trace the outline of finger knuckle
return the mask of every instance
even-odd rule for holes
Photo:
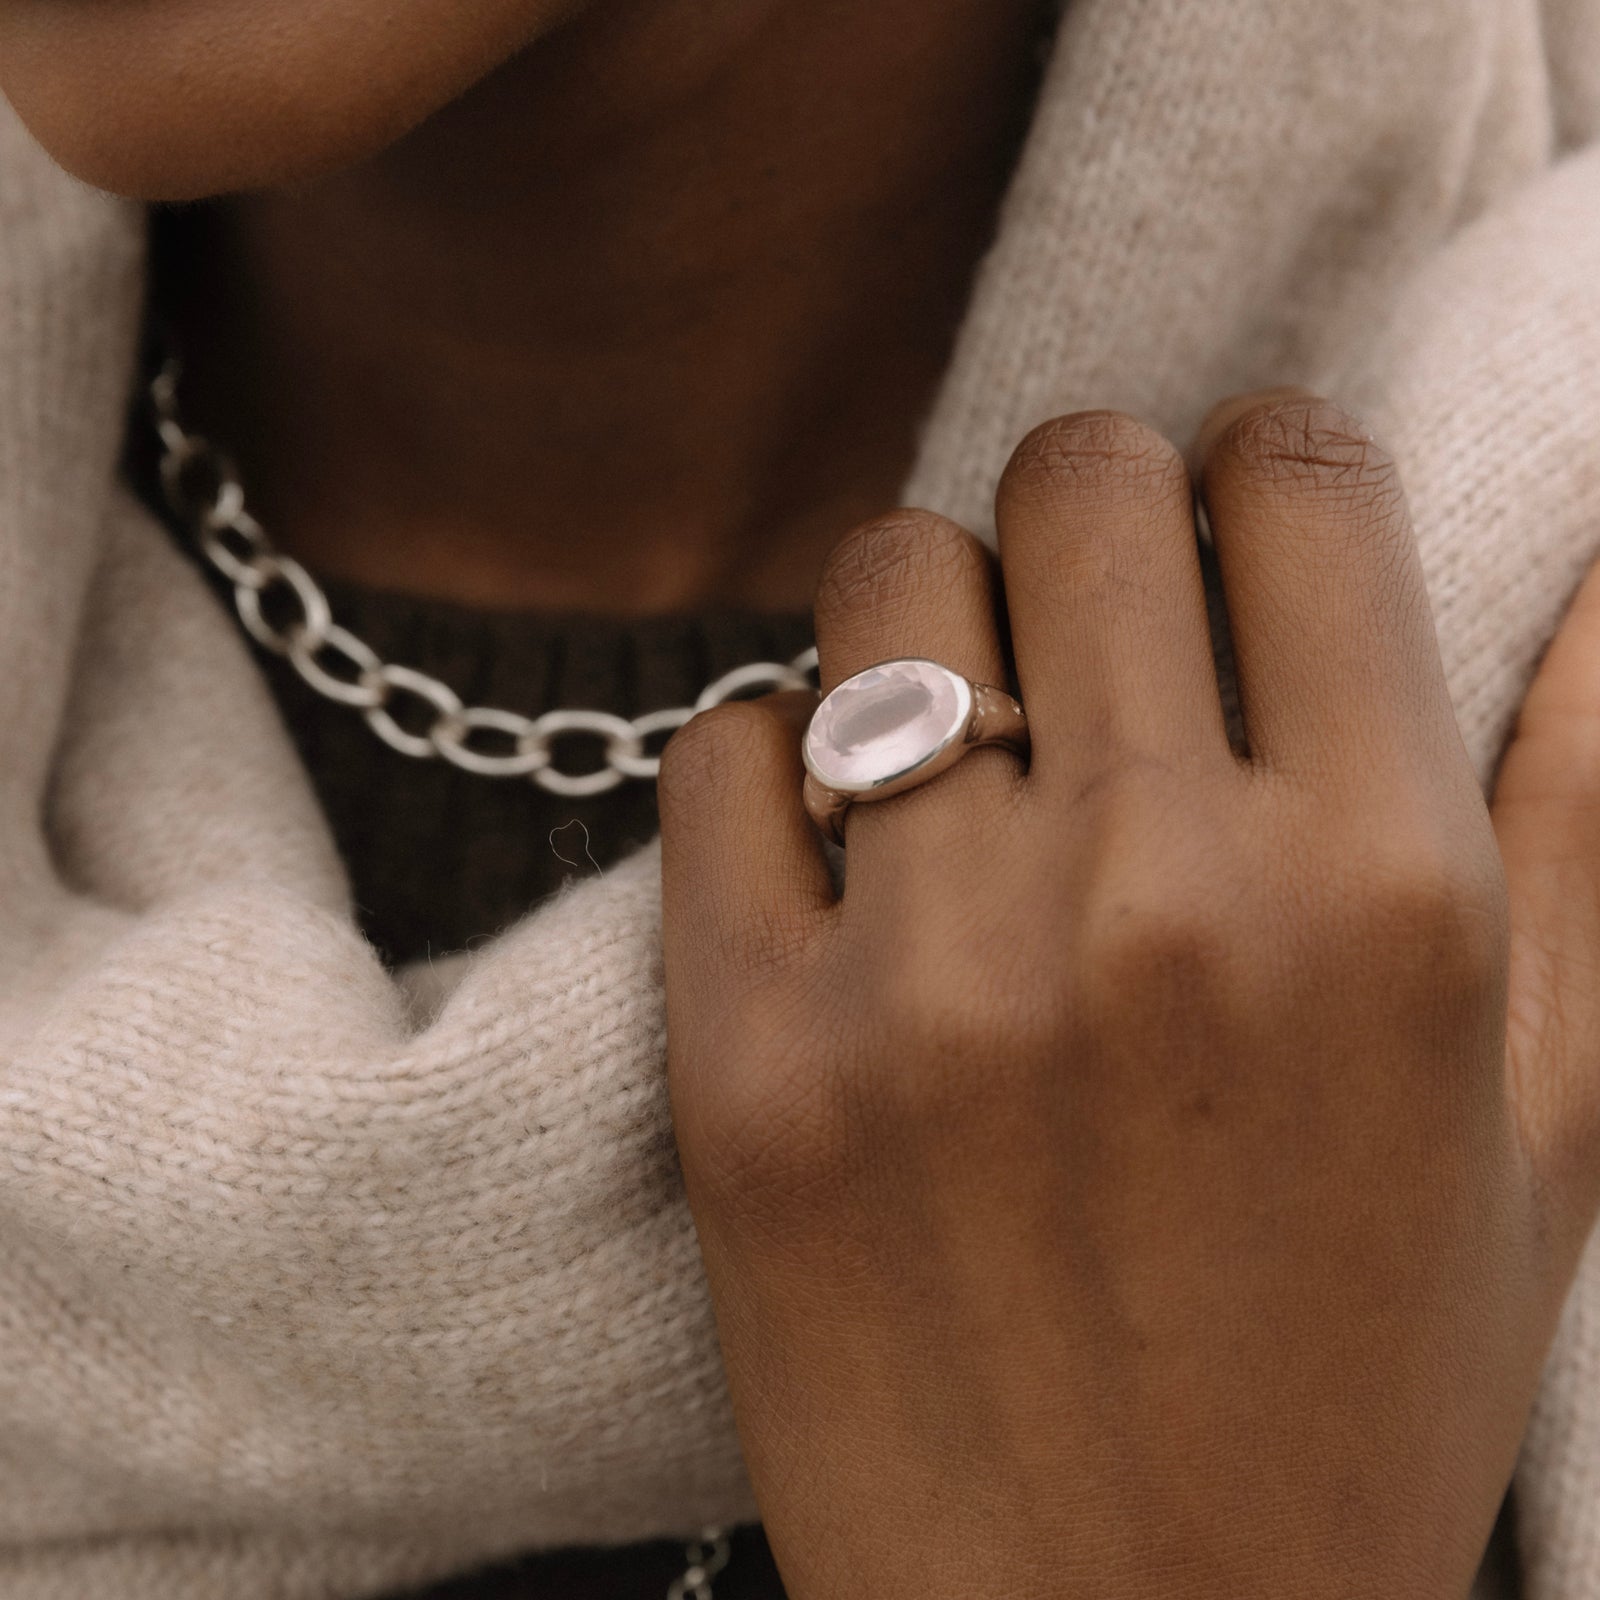
[[[1181,1000],[1198,1017],[1213,1010],[1234,983],[1237,962],[1235,933],[1213,899],[1196,888],[1180,887],[1127,892],[1107,899],[1094,916],[1083,945],[1084,988],[1095,1014],[1126,1015],[1130,1006],[1154,1011],[1157,1000]]]
[[[1501,983],[1507,963],[1508,925],[1502,898],[1489,887],[1490,874],[1473,875],[1458,866],[1418,872],[1414,867],[1408,879],[1392,896],[1385,919],[1420,952],[1427,952],[1434,968],[1472,988]]]
[[[1350,412],[1332,402],[1309,396],[1277,400],[1246,412],[1231,425],[1219,442],[1208,476],[1232,467],[1284,494],[1309,495],[1368,517],[1387,517],[1402,508],[1403,499],[1397,467],[1391,455]]]
[[[778,731],[770,714],[754,702],[729,702],[697,714],[671,737],[663,751],[658,779],[658,792],[663,809],[682,809],[712,788],[726,783],[731,774],[747,771],[770,755]]]
[[[952,1062],[992,1061],[1000,1054],[1024,1054],[1025,1042],[1009,1020],[998,1014],[975,987],[956,976],[964,970],[948,960],[920,963],[908,960],[893,966],[881,978],[876,995],[876,1017],[885,1039],[914,1041],[918,1060]]]
[[[997,972],[992,953],[1010,942],[1001,929],[1003,919],[1016,937],[1015,910],[948,906],[914,912],[892,945],[858,951],[849,958],[859,975],[861,1001],[851,1033],[850,1064],[841,1081],[853,1103],[853,1121],[865,1139],[925,1143],[941,1129],[958,1129],[969,1117],[1005,1111],[1060,1054],[1063,1023],[1052,961],[1023,957]]]
[[[993,1131],[1024,1121],[1048,1093],[1070,1048],[1070,1037],[1043,1004],[996,1006],[974,987],[924,982],[903,985],[882,997],[874,1037],[881,1042],[848,1082],[852,1122],[864,1144],[877,1148],[931,1150],[952,1147],[981,1128]]]
[[[1066,494],[1100,499],[1126,499],[1132,494],[1188,492],[1188,472],[1180,454],[1160,432],[1128,415],[1107,409],[1074,413],[1047,421],[1029,432],[1015,450],[1001,479],[1000,498],[1014,501],[1045,497],[1054,499]]]
[[[1509,938],[1504,879],[1495,852],[1453,848],[1422,830],[1397,828],[1351,851],[1342,865],[1331,865],[1321,874],[1331,903],[1322,905],[1319,920],[1336,934],[1356,961],[1378,961],[1396,976],[1395,991],[1405,989],[1398,975],[1410,971],[1432,995],[1458,997],[1498,986],[1504,979]]]
[[[986,558],[976,540],[965,529],[936,513],[907,509],[877,517],[853,529],[828,555],[819,581],[816,604],[819,615],[832,616],[863,608],[879,612],[887,604],[896,604],[919,587],[938,587],[983,576]]]

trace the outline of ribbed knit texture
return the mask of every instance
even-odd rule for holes
[[[663,1086],[658,869],[652,849],[578,888],[407,995],[355,932],[336,851],[255,669],[211,596],[114,480],[139,304],[141,218],[70,183],[0,114],[0,1595],[6,1600],[348,1600],[541,1543],[618,1541],[750,1515],[692,1229],[677,1180]],[[1304,380],[1358,403],[1398,453],[1410,486],[1462,729],[1486,779],[1537,656],[1600,535],[1600,5],[1575,0],[1074,0],[1028,147],[910,486],[910,497],[982,526],[1002,462],[1023,427],[1062,407],[1120,404],[1181,436],[1220,390]],[[1581,1281],[1552,1363],[1520,1475],[1525,1567],[1533,1600],[1600,1595],[1600,1256]]]

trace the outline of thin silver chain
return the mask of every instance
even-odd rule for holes
[[[713,1600],[712,1580],[728,1566],[731,1558],[731,1547],[726,1532],[719,1528],[710,1528],[705,1531],[699,1540],[686,1546],[685,1557],[688,1564],[686,1572],[669,1587],[666,1600]]]
[[[462,770],[483,777],[527,780],[560,797],[583,798],[604,794],[631,779],[653,780],[661,763],[649,743],[671,734],[699,712],[733,699],[776,690],[815,688],[816,649],[808,649],[789,663],[757,662],[738,667],[709,683],[692,705],[660,709],[630,719],[597,710],[557,709],[532,718],[517,711],[466,704],[445,682],[403,664],[386,662],[366,642],[335,622],[328,596],[303,565],[277,550],[247,506],[243,487],[227,454],[184,426],[178,404],[179,364],[170,359],[150,383],[149,396],[161,446],[160,477],[167,502],[193,533],[204,560],[233,586],[234,603],[245,630],[263,649],[285,658],[314,693],[360,713],[376,735],[395,752],[420,760],[441,759]],[[578,736],[601,741],[602,764],[584,772],[564,771],[557,761],[557,746]],[[705,1600],[710,1588],[689,1586],[670,1600]],[[411,727],[403,726],[395,712],[409,703]]]

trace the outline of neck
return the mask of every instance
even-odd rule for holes
[[[1044,27],[1039,0],[817,0],[609,0],[537,44],[378,160],[300,192],[239,198],[184,217],[174,315],[191,373],[188,409],[238,456],[254,504],[282,546],[332,577],[492,606],[632,614],[718,605],[803,609],[825,550],[852,524],[895,503],[1013,159]]]

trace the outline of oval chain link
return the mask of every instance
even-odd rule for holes
[[[654,780],[661,758],[650,752],[650,741],[674,732],[701,711],[752,693],[816,688],[817,651],[812,647],[788,663],[762,662],[739,666],[706,686],[693,705],[666,708],[628,719],[599,711],[562,709],[532,718],[511,710],[466,705],[448,685],[416,669],[384,661],[368,644],[335,622],[327,596],[305,566],[278,551],[247,507],[242,485],[228,456],[182,424],[178,403],[179,364],[169,360],[150,383],[149,397],[162,450],[159,475],[167,502],[191,529],[203,558],[230,584],[241,625],[262,648],[285,659],[314,694],[360,712],[378,738],[399,754],[418,760],[440,759],[475,776],[529,780],[551,793],[575,799],[602,795],[631,779]],[[600,765],[589,770],[564,770],[556,751],[582,741],[600,745]],[[708,1600],[709,1576],[692,1583],[695,1561],[668,1600]],[[724,1546],[707,1537],[707,1560]]]
[[[705,1531],[701,1539],[686,1546],[687,1571],[668,1589],[667,1600],[713,1600],[712,1582],[729,1564],[731,1557],[730,1542],[724,1530],[712,1528]]]

